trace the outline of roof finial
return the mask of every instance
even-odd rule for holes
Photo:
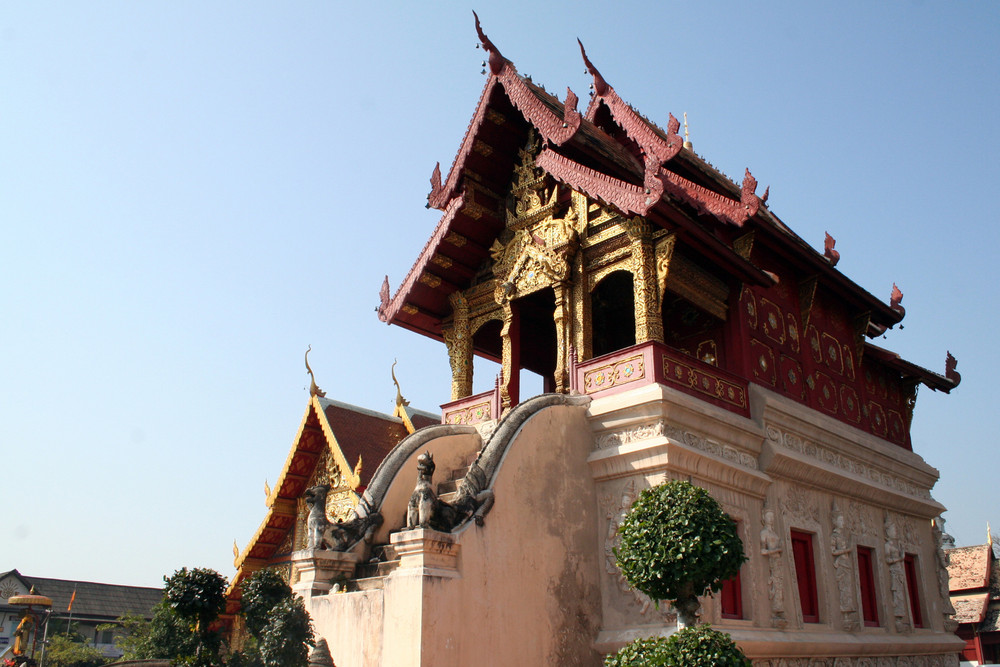
[[[315,381],[314,375],[308,361],[308,355],[311,350],[311,346],[310,344],[305,354],[305,364],[311,379],[310,392],[310,396],[326,397],[326,393],[319,388]]]
[[[827,232],[825,232],[824,255],[829,262],[831,266],[836,266],[840,258],[840,254],[835,248],[836,240]]]
[[[488,58],[490,70],[494,75],[498,75],[502,70],[506,59],[502,56],[497,48],[485,34],[482,30],[478,16],[475,11],[473,11],[476,26],[476,30],[483,47],[489,54]]]
[[[409,405],[409,401],[402,396],[399,383],[394,373],[394,368],[398,362],[394,359],[391,369],[391,375],[396,388],[396,395],[395,404],[397,409]]]
[[[987,522],[987,544],[991,551],[993,546],[993,538],[989,520]]]
[[[578,37],[578,42],[582,56],[588,71],[592,76],[594,80],[592,87],[597,96],[604,96],[608,91],[610,87],[596,68],[588,58],[581,40]]]
[[[684,119],[684,131],[685,139],[683,144],[684,148],[689,150],[693,150],[693,145],[690,139],[688,125],[688,121],[687,114],[685,111],[683,115]]]

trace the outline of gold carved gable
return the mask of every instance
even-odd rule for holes
[[[519,149],[520,163],[516,166],[507,201],[507,231],[496,240],[491,248],[493,271],[498,283],[494,295],[497,304],[522,296],[567,279],[569,275],[569,263],[579,244],[579,237],[586,223],[580,219],[573,205],[561,196],[560,186],[533,163],[541,144],[531,131],[526,147]]]

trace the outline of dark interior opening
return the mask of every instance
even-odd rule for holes
[[[591,309],[593,356],[596,357],[635,345],[635,319],[633,278],[631,273],[626,271],[615,271],[606,277],[596,286],[591,295]]]

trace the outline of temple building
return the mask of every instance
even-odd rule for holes
[[[956,611],[954,618],[958,625],[955,633],[966,642],[961,655],[962,664],[971,667],[987,664],[1000,664],[1000,561],[997,557],[989,528],[987,528],[987,544],[946,549],[952,605]]]
[[[930,495],[939,473],[912,450],[910,426],[919,385],[948,393],[961,381],[950,353],[940,375],[870,342],[903,320],[902,292],[895,286],[884,302],[840,273],[832,237],[820,253],[771,212],[750,171],[736,184],[694,152],[671,114],[662,128],[629,107],[583,52],[594,90],[584,111],[570,89],[561,100],[524,76],[479,29],[488,78],[447,176],[434,169],[428,205],[441,211],[441,220],[397,290],[383,283],[378,318],[445,343],[452,387],[438,423],[400,436],[369,478],[351,477],[355,458],[328,454],[338,473],[314,465],[341,440],[324,400],[314,396],[279,486],[269,493],[270,516],[281,517],[282,533],[266,523],[242,556],[244,564],[289,563],[293,587],[305,597],[319,636],[327,640],[335,665],[594,665],[635,638],[670,633],[676,624],[668,604],[655,604],[627,586],[614,562],[618,526],[639,491],[669,479],[688,479],[709,491],[735,520],[749,559],[720,595],[702,599],[701,620],[729,633],[758,667],[940,667],[955,665],[963,644],[954,634],[943,554],[931,521],[945,509]],[[502,370],[491,391],[472,394],[475,355],[497,362]],[[542,375],[545,394],[522,396],[521,371]],[[372,426],[371,443],[395,440]],[[331,506],[330,493],[351,503]],[[330,479],[324,506],[321,480]]]

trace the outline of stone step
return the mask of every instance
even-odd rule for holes
[[[384,589],[384,577],[379,576],[360,579],[356,579],[351,588],[351,592],[358,591],[379,590]]]

